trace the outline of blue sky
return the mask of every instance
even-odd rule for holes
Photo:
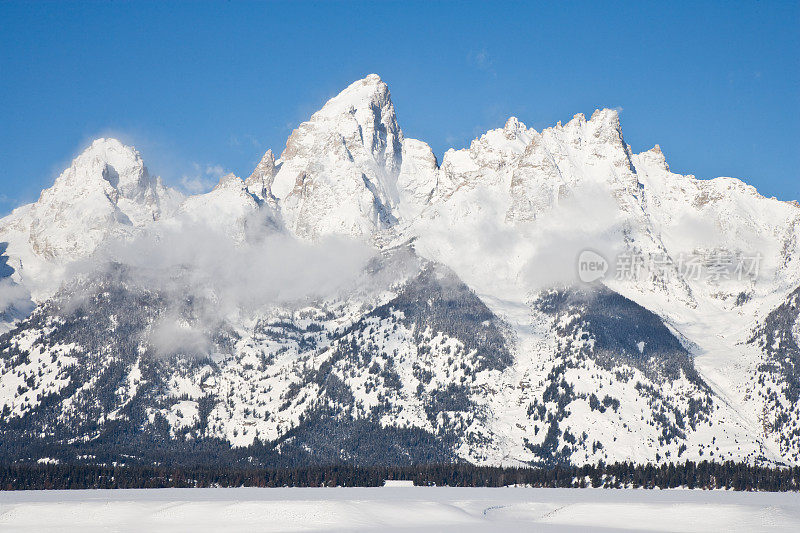
[[[427,141],[439,157],[449,147],[463,147],[485,130],[501,126],[510,114],[539,129],[601,107],[620,107],[624,137],[636,152],[660,143],[673,170],[706,178],[722,175],[741,177],[766,195],[788,200],[800,198],[800,2],[516,3],[237,3],[0,3],[0,213],[32,200],[96,136],[115,135],[139,148],[152,172],[176,186],[183,180],[213,180],[222,169],[246,177],[267,147],[280,153],[290,130],[353,80],[375,71],[389,84],[404,134]]]

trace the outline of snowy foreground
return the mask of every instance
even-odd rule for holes
[[[471,531],[524,530],[534,525],[537,531],[584,531],[590,527],[606,530],[669,531],[800,531],[800,493],[743,493],[718,491],[489,488],[393,488],[181,489],[47,491],[0,492],[0,531],[219,531],[224,530],[274,531],[396,530]]]

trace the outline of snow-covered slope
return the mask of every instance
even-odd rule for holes
[[[276,228],[280,228],[280,221],[272,202],[265,201],[263,196],[250,192],[254,185],[251,176],[249,185],[233,174],[224,175],[211,192],[190,197],[183,202],[175,219],[182,222],[215,230],[232,237],[237,242],[243,242],[250,232],[262,230],[265,224]]]
[[[380,532],[434,531],[444,533],[503,531],[558,531],[569,533],[592,531],[621,531],[693,533],[708,531],[743,533],[767,530],[778,533],[790,533],[800,529],[800,494],[789,492],[755,492],[716,490],[647,490],[624,488],[612,490],[574,489],[543,489],[514,486],[500,488],[472,487],[386,487],[259,488],[255,487],[139,490],[117,489],[3,491],[0,495],[0,526],[21,533],[58,530],[63,528],[128,531],[188,530],[199,533],[229,530],[271,533],[306,529],[321,532],[347,531]]]
[[[182,200],[146,172],[137,153],[113,140],[98,140],[33,204],[19,209],[0,222],[13,282],[36,288],[34,313],[9,316],[16,328],[0,338],[0,404],[7,457],[26,458],[32,442],[51,457],[84,454],[112,460],[121,453],[142,461],[154,461],[153,448],[176,460],[187,453],[270,464],[343,461],[366,463],[464,460],[484,464],[554,463],[629,460],[648,462],[701,459],[797,464],[799,453],[797,288],[800,284],[800,205],[762,197],[752,187],[732,178],[704,180],[672,173],[659,146],[636,155],[625,141],[617,111],[605,109],[538,132],[514,118],[475,139],[467,149],[446,151],[440,165],[427,143],[403,137],[386,84],[372,74],[350,85],[292,133],[279,160],[268,150],[247,180],[227,175],[212,192]],[[133,234],[162,245],[138,248],[170,256],[170,242],[182,250],[164,263],[131,260],[100,244]],[[580,281],[579,259],[586,250],[606,268],[591,284]],[[56,269],[86,257],[60,292],[44,281],[65,279]],[[371,245],[371,261],[343,263],[344,255],[361,255],[365,241]]]

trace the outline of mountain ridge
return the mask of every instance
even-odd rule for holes
[[[755,189],[732,177],[705,181],[671,172],[660,146],[635,154],[624,140],[618,112],[606,108],[536,132],[513,117],[460,150],[448,150],[439,163],[427,143],[403,136],[387,85],[375,74],[351,84],[293,131],[279,159],[269,149],[248,178],[225,175],[211,192],[183,198],[148,173],[137,151],[112,139],[93,142],[37,201],[0,220],[0,242],[8,242],[9,284],[29,290],[36,307],[29,316],[12,313],[0,341],[0,433],[15,451],[5,459],[25,460],[25,446],[35,443],[64,458],[115,453],[149,459],[152,446],[171,454],[196,444],[212,456],[230,446],[251,450],[255,461],[308,460],[362,463],[379,460],[374,450],[392,446],[391,461],[453,460],[484,464],[578,464],[601,461],[739,460],[754,463],[797,464],[800,457],[797,375],[791,364],[800,333],[794,306],[800,281],[800,207],[759,195]],[[579,280],[579,255],[588,249],[607,265],[593,285]]]

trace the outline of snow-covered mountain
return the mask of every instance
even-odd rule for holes
[[[265,179],[271,193],[280,202],[287,227],[301,238],[315,238],[330,234],[344,234],[356,236],[373,236],[377,232],[394,228],[402,218],[417,213],[427,201],[435,185],[435,158],[427,144],[404,138],[398,123],[387,85],[375,74],[354,83],[324,105],[322,109],[292,132],[277,164],[271,165],[271,152],[267,153],[250,179],[274,173],[274,177]]]
[[[376,76],[372,75],[353,84],[327,103],[306,122],[293,131],[281,156],[277,172],[271,184],[271,192],[280,201],[287,226],[299,236],[313,238],[332,233],[366,235],[394,224],[396,220],[394,209],[399,200],[396,188],[397,175],[401,164],[402,138],[387,86]]]
[[[273,203],[263,196],[263,188],[261,194],[249,192],[253,188],[252,179],[250,184],[233,174],[223,176],[213,190],[208,193],[189,197],[181,204],[177,218],[181,222],[205,226],[209,229],[220,231],[239,242],[244,241],[248,234],[248,226],[258,222],[271,224],[277,228],[281,225]]]
[[[650,462],[701,459],[797,464],[800,459],[799,375],[800,205],[762,197],[752,187],[732,178],[704,180],[672,173],[659,146],[636,155],[625,141],[617,111],[605,109],[538,132],[511,116],[502,128],[488,131],[462,150],[447,150],[440,164],[427,143],[403,137],[387,85],[375,74],[350,85],[292,133],[279,160],[268,150],[247,180],[227,175],[211,192],[184,199],[149,175],[136,151],[113,140],[97,140],[31,205],[21,207],[0,222],[10,295],[29,290],[36,309],[18,297],[5,319],[10,331],[0,338],[0,429],[6,458],[55,457],[103,461],[247,461],[268,464],[344,461],[360,463],[468,461],[481,464],[564,463],[627,460]],[[586,280],[587,252],[598,275]]]
[[[96,140],[72,162],[71,166],[60,174],[51,188],[43,190],[37,202],[20,207],[0,221],[0,241],[6,241],[10,267],[16,269],[15,278],[29,287],[37,299],[48,296],[56,289],[61,278],[60,272],[64,265],[90,256],[108,238],[122,238],[174,212],[182,198],[180,193],[163,185],[160,178],[151,176],[138,151],[115,140],[102,138]]]

